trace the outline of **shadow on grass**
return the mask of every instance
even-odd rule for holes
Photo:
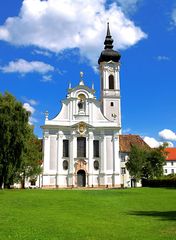
[[[163,220],[168,220],[175,221],[176,219],[176,211],[162,211],[164,212],[158,211],[134,211],[129,213],[131,215],[142,216],[153,217],[157,217],[155,218]]]

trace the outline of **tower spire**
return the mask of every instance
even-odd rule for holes
[[[100,64],[102,62],[107,62],[111,61],[115,62],[119,62],[121,56],[119,52],[114,50],[113,49],[113,39],[110,32],[109,22],[107,22],[107,32],[104,43],[104,50],[102,51],[100,56],[98,60],[98,64]]]
[[[104,43],[105,46],[104,49],[113,49],[113,40],[111,35],[110,32],[109,21],[107,24],[107,33]]]
[[[109,22],[107,22],[107,36],[111,37],[110,31]]]

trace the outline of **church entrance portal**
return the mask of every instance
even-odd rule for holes
[[[84,170],[79,170],[77,173],[77,186],[80,187],[85,187],[86,185],[86,175]]]

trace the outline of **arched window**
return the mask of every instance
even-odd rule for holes
[[[114,77],[115,76],[111,75],[109,77],[109,89],[114,89]]]

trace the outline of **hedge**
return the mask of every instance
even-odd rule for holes
[[[176,178],[171,178],[173,179],[151,179],[153,180],[146,179],[142,179],[142,187],[176,187]]]

